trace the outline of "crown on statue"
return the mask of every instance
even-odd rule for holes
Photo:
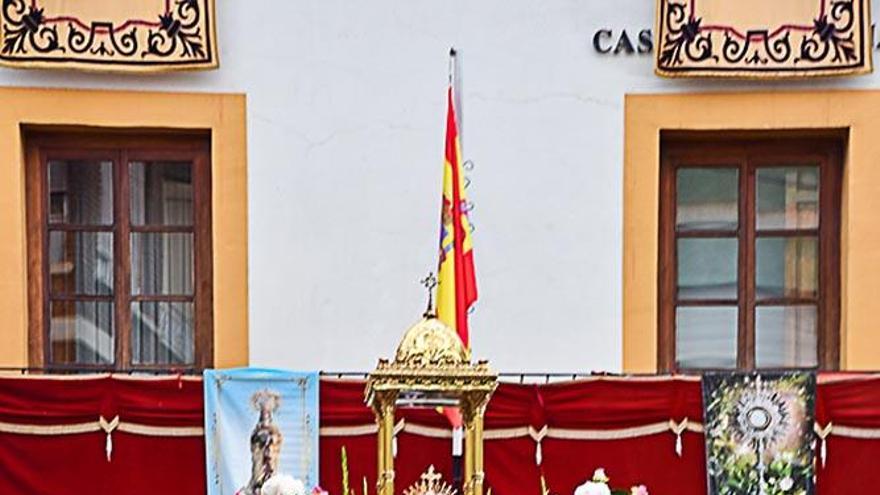
[[[456,490],[446,483],[442,481],[442,474],[436,473],[433,465],[430,465],[426,472],[422,474],[419,481],[404,491],[404,495],[456,495]]]
[[[281,404],[281,397],[279,393],[268,390],[262,390],[253,394],[251,398],[251,406],[257,411],[262,413],[265,412],[270,414],[275,412]]]

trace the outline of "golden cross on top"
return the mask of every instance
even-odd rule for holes
[[[433,292],[437,285],[438,285],[438,281],[433,272],[429,272],[428,276],[420,281],[421,285],[422,285],[426,288],[428,295],[428,299],[427,306],[425,314],[426,317],[434,315],[433,298]]]

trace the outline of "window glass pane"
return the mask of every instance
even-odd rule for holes
[[[676,312],[676,362],[679,368],[688,369],[724,369],[735,368],[737,363],[737,343],[738,311],[737,307],[677,307]]]
[[[808,229],[817,228],[819,223],[819,168],[814,166],[800,166],[796,167],[784,167],[758,168],[756,176],[757,230],[780,229]]]
[[[114,326],[113,303],[109,302],[79,301],[51,301],[50,306],[50,360],[54,364],[89,365],[113,364],[114,360]]]
[[[802,306],[760,306],[756,308],[756,333],[755,338],[756,366],[761,368],[816,367],[818,360],[817,349],[818,345],[817,328],[817,307],[812,305]]]
[[[131,289],[133,295],[189,295],[193,293],[193,233],[131,233]]]
[[[193,198],[191,164],[184,162],[131,162],[130,167],[131,201],[131,221],[133,225],[166,225],[185,226],[192,225],[193,211],[192,212]]]
[[[736,230],[738,223],[738,168],[712,167],[710,168],[678,168],[677,173],[677,193],[676,226],[678,231],[707,230]]]
[[[109,295],[113,293],[113,234],[109,232],[86,232],[52,231],[49,235],[49,249],[50,289],[53,294]]]
[[[112,173],[113,163],[109,161],[50,161],[48,165],[48,186],[50,208],[48,218],[49,224],[109,225],[113,224],[113,180]]]
[[[806,298],[815,297],[818,292],[818,239],[814,237],[768,237],[756,239],[756,266],[757,276],[756,295],[758,299],[786,297],[801,297]]]
[[[185,365],[194,364],[194,327],[193,302],[136,302],[132,304],[132,360],[134,365],[178,364]]]
[[[678,278],[678,300],[711,299],[724,299],[733,300],[737,299],[737,286],[738,240],[734,238],[680,238],[677,242]]]

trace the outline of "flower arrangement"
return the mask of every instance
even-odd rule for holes
[[[643,485],[632,486],[629,491],[625,490],[610,488],[609,484],[610,480],[606,474],[603,468],[597,468],[594,473],[592,479],[588,481],[576,488],[574,495],[649,495],[647,488]]]
[[[304,484],[299,480],[287,475],[274,475],[267,480],[262,486],[260,491],[261,495],[306,495]]]

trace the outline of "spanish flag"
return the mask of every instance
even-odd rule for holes
[[[477,291],[473,259],[471,226],[467,215],[469,207],[466,199],[460,145],[455,112],[452,85],[447,92],[447,114],[444,173],[441,218],[437,298],[437,315],[440,320],[457,331],[465,346],[469,348],[468,311],[477,298]]]

